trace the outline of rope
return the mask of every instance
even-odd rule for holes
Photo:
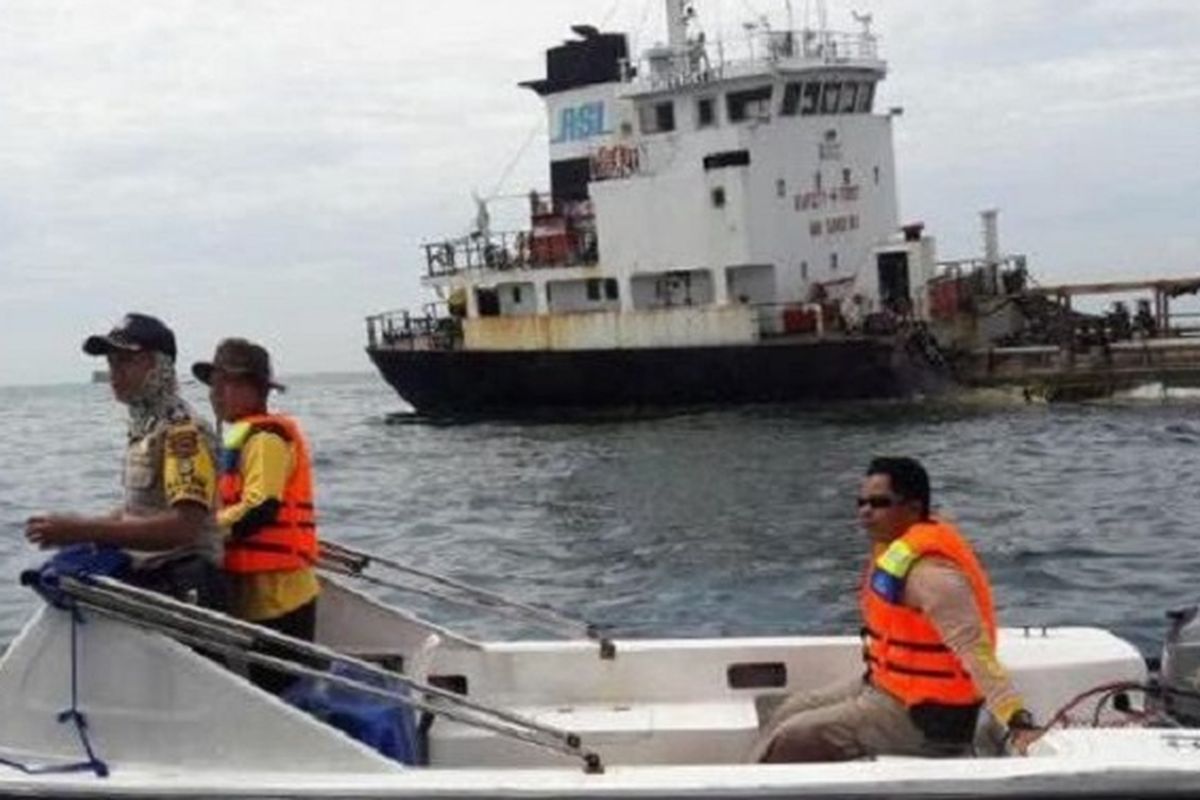
[[[90,741],[86,716],[79,710],[78,693],[78,680],[79,664],[77,640],[77,627],[84,622],[79,610],[73,603],[67,611],[71,618],[70,653],[70,707],[60,712],[57,716],[58,723],[72,722],[87,759],[82,761],[63,765],[31,765],[14,760],[0,758],[0,766],[5,766],[29,775],[61,774],[90,771],[100,778],[109,776],[109,769],[106,763],[97,757]]]

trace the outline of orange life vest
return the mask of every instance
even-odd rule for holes
[[[314,507],[311,464],[307,446],[297,424],[289,417],[263,414],[243,418],[225,441],[221,452],[218,485],[221,503],[226,506],[240,502],[243,488],[241,454],[246,441],[259,432],[271,432],[283,438],[291,447],[292,469],[286,482],[281,503],[271,521],[245,536],[228,537],[225,544],[224,569],[236,573],[249,573],[298,570],[314,566],[318,556],[318,541]]]
[[[991,590],[987,576],[970,546],[953,526],[938,520],[929,520],[912,526],[904,535],[892,542],[870,566],[861,593],[861,605],[864,623],[864,655],[871,683],[900,700],[910,709],[918,706],[945,707],[979,707],[984,697],[960,660],[946,645],[928,617],[919,610],[903,605],[904,587],[910,570],[922,557],[935,556],[952,562],[967,576],[988,637],[994,646],[996,639],[996,623]]]

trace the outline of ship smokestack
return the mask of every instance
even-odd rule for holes
[[[984,244],[984,260],[987,265],[992,266],[999,264],[1001,259],[998,232],[998,209],[989,209],[981,212]]]

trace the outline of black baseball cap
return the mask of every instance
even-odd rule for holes
[[[157,318],[146,314],[129,313],[107,334],[89,336],[83,344],[83,350],[87,355],[102,356],[117,351],[133,352],[154,351],[166,354],[173,362],[177,354],[175,337],[170,328]]]

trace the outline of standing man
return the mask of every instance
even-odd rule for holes
[[[1005,729],[1008,747],[1022,754],[1041,734],[996,656],[996,623],[989,579],[969,544],[951,524],[930,516],[930,486],[927,472],[912,458],[879,458],[871,462],[857,499],[859,520],[871,540],[872,554],[860,598],[863,621],[865,675],[845,685],[790,698],[773,714],[752,754],[753,760],[767,762],[839,761],[878,755],[945,756],[969,753],[982,707]]]
[[[268,412],[267,402],[270,390],[284,391],[284,387],[274,381],[268,351],[246,339],[232,338],[220,341],[212,361],[196,363],[191,369],[196,378],[210,387],[210,399],[217,418],[226,424],[220,458],[218,523],[226,534],[224,566],[230,582],[231,611],[237,616],[296,638],[314,640],[319,584],[313,568],[319,553],[309,449],[298,425],[292,418]],[[267,668],[250,666],[251,681],[278,694],[293,680]]]
[[[88,337],[82,345],[87,355],[107,357],[111,387],[116,400],[129,408],[128,439],[123,473],[124,505],[109,516],[81,516],[57,513],[35,516],[26,521],[26,539],[42,548],[53,548],[86,543],[121,548],[131,555],[132,570],[122,577],[129,582],[192,603],[220,609],[224,603],[223,577],[220,571],[220,537],[211,513],[215,504],[215,438],[211,430],[179,396],[175,370],[176,344],[173,332],[156,317],[132,312],[107,334]]]

